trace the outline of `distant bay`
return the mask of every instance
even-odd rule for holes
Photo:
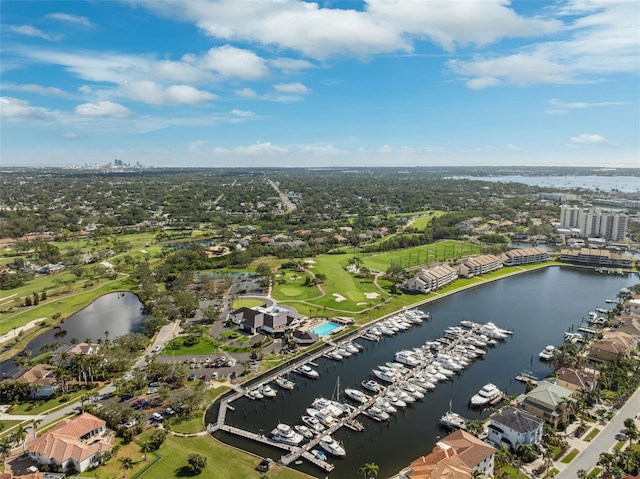
[[[581,189],[608,191],[617,190],[621,192],[640,192],[640,177],[636,176],[526,176],[514,175],[516,176],[452,176],[451,179],[467,179],[471,180],[508,183],[520,183],[532,186],[536,186],[553,188],[572,189],[583,188]]]

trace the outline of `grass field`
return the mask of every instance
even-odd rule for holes
[[[264,301],[258,299],[248,298],[241,298],[234,301],[233,300],[232,307],[234,310],[242,307],[251,308],[255,306],[262,306],[264,303]]]
[[[208,354],[212,354],[216,352],[220,345],[216,342],[206,337],[202,337],[198,343],[189,347],[184,346],[185,336],[181,336],[171,340],[165,347],[163,351],[163,355],[168,356],[188,356]]]
[[[451,258],[456,258],[480,253],[480,249],[478,246],[455,241],[443,241],[430,245],[420,246],[406,249],[376,254],[369,256],[362,256],[364,265],[370,269],[385,272],[391,264],[399,265],[404,268],[440,261]]]

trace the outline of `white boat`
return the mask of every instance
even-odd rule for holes
[[[335,404],[334,402],[330,400],[325,398],[320,397],[313,400],[312,405],[313,408],[319,411],[320,410],[325,409],[333,416],[337,418],[344,414],[346,412],[344,408]]]
[[[319,444],[326,451],[331,454],[335,456],[341,457],[346,455],[345,449],[336,441],[329,435],[325,435],[321,440]]]
[[[317,418],[311,415],[303,415],[301,419],[302,419],[302,422],[306,425],[312,430],[317,431],[315,432],[320,432],[324,431],[324,427]]]
[[[337,361],[342,361],[344,358],[344,356],[340,354],[337,350],[333,350],[324,354],[324,356],[330,359]]]
[[[350,342],[348,342],[342,345],[342,347],[348,351],[353,354],[357,354],[360,350],[352,343]]]
[[[378,369],[373,369],[372,372],[376,377],[386,382],[391,383],[395,382],[397,379],[396,375],[392,372],[382,371]]]
[[[273,439],[279,442],[295,446],[299,445],[302,440],[304,439],[302,435],[294,431],[290,426],[286,424],[280,423],[272,432]]]
[[[371,399],[370,397],[361,391],[356,389],[350,389],[348,388],[344,390],[344,392],[348,397],[356,401],[361,403],[365,403]]]
[[[395,353],[394,357],[397,362],[404,364],[414,367],[420,365],[420,362],[413,351],[402,350]]]
[[[466,429],[466,421],[463,417],[458,414],[450,411],[445,414],[439,420],[440,424],[450,429]]]
[[[305,364],[304,364],[293,370],[297,373],[313,379],[315,379],[319,378],[319,374],[316,370]]]
[[[250,390],[245,393],[246,396],[253,400],[255,400],[264,399],[264,395],[257,389],[253,389],[255,390]]]
[[[313,430],[308,427],[309,426],[303,425],[298,424],[294,426],[294,429],[305,438],[308,439],[312,439],[315,435]]]
[[[314,449],[309,452],[315,457],[315,458],[321,461],[327,461],[327,458],[324,452],[320,450],[316,449]]]
[[[555,346],[551,345],[547,345],[539,354],[539,358],[542,360],[547,361],[552,359],[555,350]]]
[[[397,412],[397,409],[393,406],[391,404],[387,399],[383,398],[378,398],[375,402],[374,404],[388,414],[393,414]]]
[[[265,384],[259,388],[260,393],[265,397],[269,398],[273,398],[277,396],[277,391],[274,389],[268,384]]]
[[[368,390],[376,393],[380,392],[383,388],[381,384],[374,380],[363,380],[361,383],[362,387]]]
[[[326,427],[330,428],[336,423],[336,419],[330,412],[327,408],[322,408],[317,410],[315,417]],[[306,410],[309,411],[309,409]]]
[[[352,356],[353,353],[352,353],[344,347],[343,346],[339,346],[336,350],[339,354],[345,358],[348,357]]]
[[[501,397],[503,394],[494,384],[488,383],[476,394],[471,398],[471,405],[477,407],[484,406]]]
[[[278,376],[275,380],[276,384],[280,387],[287,390],[293,390],[295,386],[294,382],[282,376]]]
[[[374,405],[367,410],[367,414],[375,420],[380,421],[384,421],[389,419],[389,414],[379,407]]]
[[[398,395],[391,392],[387,392],[389,393],[386,393],[385,398],[393,407],[399,408],[403,408],[407,407],[407,403],[404,401],[400,399]]]

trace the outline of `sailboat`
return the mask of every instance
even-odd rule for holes
[[[442,416],[439,421],[441,425],[447,428],[452,429],[466,429],[466,420],[460,415],[452,411],[452,403],[450,399],[449,411]]]

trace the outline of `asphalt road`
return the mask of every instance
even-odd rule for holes
[[[623,423],[625,419],[635,417],[640,411],[640,387],[611,420],[579,454],[563,469],[559,473],[556,477],[559,479],[576,479],[578,470],[584,470],[588,472],[596,466],[601,452],[608,452],[617,442],[614,436],[625,428]]]

